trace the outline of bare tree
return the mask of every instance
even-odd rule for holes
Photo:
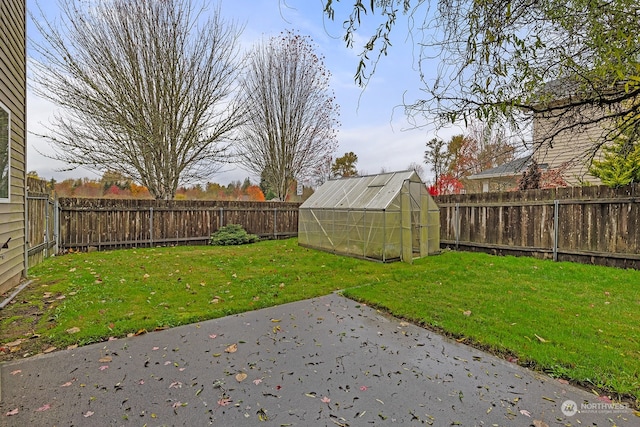
[[[238,67],[240,26],[221,19],[219,8],[211,11],[208,20],[203,18],[204,8],[195,8],[191,0],[95,0],[89,7],[80,0],[58,0],[62,12],[59,22],[31,16],[44,41],[33,44],[38,56],[32,65],[36,93],[62,107],[62,113],[53,119],[46,136],[57,147],[54,157],[75,166],[83,166],[100,171],[113,170],[138,181],[157,199],[172,199],[179,184],[211,176],[227,158],[228,136],[241,122],[243,113],[233,99]]]
[[[425,171],[423,166],[419,163],[415,162],[412,162],[408,165],[407,170],[411,170],[415,171],[418,176],[419,176],[421,180],[426,181],[424,175],[425,175]]]
[[[337,146],[336,133],[338,110],[333,93],[329,87],[330,72],[324,67],[323,58],[315,53],[310,38],[290,32],[286,32],[256,45],[247,58],[246,73],[242,80],[242,99],[249,111],[246,123],[241,127],[240,140],[237,144],[239,162],[243,167],[261,177],[279,200],[285,200],[290,190],[293,181],[312,177],[317,166],[335,151]]]

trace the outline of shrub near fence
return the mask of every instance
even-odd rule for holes
[[[207,244],[212,233],[221,227],[230,224],[240,224],[247,232],[258,235],[263,238],[283,238],[297,236],[299,203],[222,201],[177,200],[88,199],[82,198],[59,198],[60,224],[58,245],[60,250],[85,250],[91,247],[102,249],[182,244]]]
[[[446,247],[499,254],[527,255],[564,261],[570,261],[640,269],[640,185],[636,184],[616,189],[602,186],[561,188],[548,190],[439,196],[435,198],[440,208],[441,228],[441,247]]]

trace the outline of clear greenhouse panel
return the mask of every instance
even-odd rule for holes
[[[425,185],[413,170],[329,181],[322,185],[299,209],[299,245],[330,252],[386,262],[408,258],[409,263],[415,257],[439,252],[439,212],[436,204],[428,193]],[[403,207],[410,212],[402,212]]]

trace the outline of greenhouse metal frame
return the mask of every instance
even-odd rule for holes
[[[439,208],[415,171],[404,171],[326,181],[307,201],[300,206],[299,213],[298,242],[302,246],[357,257],[385,262],[401,261],[410,262],[416,258],[439,252],[440,238]]]

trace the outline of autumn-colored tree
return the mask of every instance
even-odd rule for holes
[[[54,185],[54,190],[56,194],[60,197],[72,197],[74,189],[74,180],[70,179],[65,179],[64,181],[58,182]]]
[[[358,161],[357,155],[353,152],[347,152],[342,156],[335,159],[331,167],[331,173],[333,177],[342,178],[355,176],[359,175],[355,165]]]
[[[124,195],[120,187],[115,184],[113,184],[104,192],[103,197],[114,198],[122,198]]]
[[[97,181],[85,180],[82,184],[74,189],[73,194],[74,197],[93,198],[98,198],[102,197],[104,193],[104,189],[100,182]]]
[[[251,201],[265,201],[265,196],[259,186],[255,185],[249,185],[245,190],[246,193]]]
[[[438,195],[459,194],[463,191],[464,187],[462,182],[450,173],[445,174],[441,175],[435,185],[436,191]]]
[[[140,199],[145,199],[152,198],[151,194],[145,186],[138,185],[134,183],[133,182],[130,186],[130,191],[133,198]]]

